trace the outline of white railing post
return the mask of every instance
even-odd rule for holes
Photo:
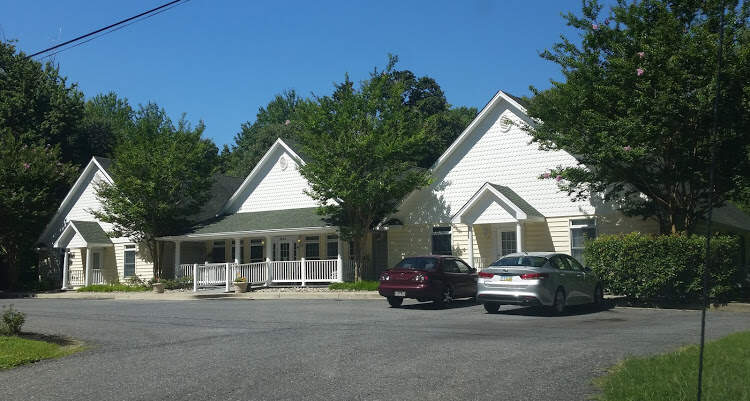
[[[225,278],[226,282],[225,291],[228,292],[230,291],[230,263],[225,263]]]
[[[341,255],[339,254],[336,261],[337,265],[336,267],[337,271],[337,281],[339,282],[343,282],[343,261]]]
[[[84,279],[85,277],[84,285],[89,287],[92,283],[93,279],[93,256],[92,248],[88,247],[86,249],[86,255],[85,274]]]
[[[193,264],[193,292],[197,292],[198,282],[198,264]]]
[[[270,287],[272,283],[272,269],[271,262],[270,258],[266,258],[266,285],[268,287]]]
[[[63,262],[63,269],[62,290],[66,290],[68,289],[69,281],[69,277],[68,252],[67,248],[65,248],[63,254],[64,261]]]
[[[303,287],[307,284],[305,282],[306,280],[306,263],[305,258],[301,258],[301,284]]]

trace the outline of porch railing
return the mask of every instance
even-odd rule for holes
[[[235,277],[241,276],[246,278],[250,284],[271,285],[275,283],[299,283],[304,287],[307,283],[318,282],[341,282],[348,274],[344,272],[350,266],[339,260],[301,260],[293,261],[270,261],[241,264],[229,263],[181,264],[176,270],[176,278],[187,277],[198,277],[193,280],[195,292],[200,287],[208,286],[225,285],[228,292]]]
[[[67,283],[67,287],[81,287],[85,285],[85,269],[69,269],[68,272]],[[92,284],[106,284],[103,275],[100,269],[92,269]]]

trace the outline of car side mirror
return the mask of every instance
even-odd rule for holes
[[[471,274],[475,274],[477,273],[477,269],[475,268],[470,268],[469,271]]]

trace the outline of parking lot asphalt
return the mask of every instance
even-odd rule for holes
[[[462,300],[445,310],[435,310],[427,304],[406,303],[401,309],[389,309],[385,301],[287,300],[235,300],[161,301],[16,299],[0,301],[0,305],[11,304],[28,315],[25,331],[69,336],[86,342],[85,352],[0,372],[0,398],[11,400],[341,400],[407,400],[584,400],[596,391],[590,382],[627,355],[643,355],[670,350],[699,341],[700,311],[618,308],[603,310],[576,308],[564,316],[550,316],[530,308],[504,307],[498,315],[486,314],[481,306]],[[750,330],[750,313],[712,312],[708,313],[707,338],[714,339],[739,330]]]

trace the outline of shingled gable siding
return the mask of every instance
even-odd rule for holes
[[[274,210],[316,207],[317,203],[303,192],[310,187],[306,180],[299,172],[294,158],[282,147],[278,147],[269,157],[267,164],[261,165],[261,169],[242,195],[246,197],[234,211],[239,213]],[[285,158],[286,168],[282,167],[281,158]]]
[[[101,202],[97,199],[95,187],[97,182],[104,181],[105,179],[101,171],[97,170],[96,173],[91,175],[89,180],[86,184],[76,200],[64,216],[65,221],[77,220],[88,221],[97,221],[91,213],[92,210],[101,210]],[[100,223],[104,231],[109,231],[112,229],[112,225],[108,223]]]
[[[554,180],[540,180],[539,176],[553,167],[576,165],[575,159],[563,151],[551,152],[540,150],[537,144],[530,143],[530,136],[517,124],[509,127],[501,121],[507,117],[519,122],[523,119],[502,100],[490,108],[486,118],[480,122],[433,173],[434,181],[430,186],[411,195],[394,216],[406,224],[431,224],[448,220],[487,182],[505,186],[511,189],[545,216],[567,216],[594,212],[593,207],[586,201],[572,202],[567,195],[559,190]]]

